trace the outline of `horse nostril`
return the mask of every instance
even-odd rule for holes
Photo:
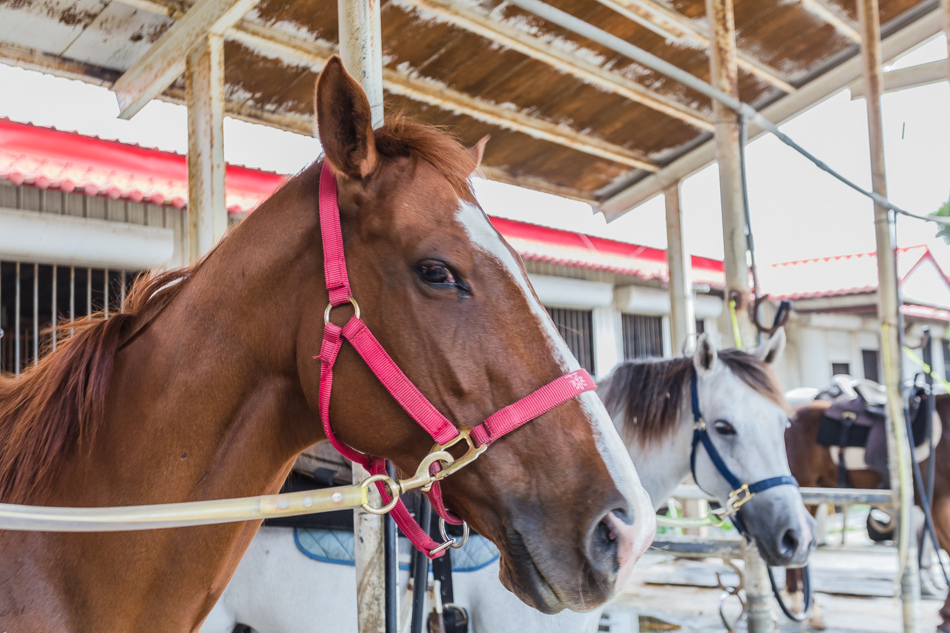
[[[597,525],[592,536],[593,540],[593,545],[595,552],[606,554],[614,548],[614,542],[618,536],[612,526],[608,524],[606,520],[602,519]]]
[[[785,555],[791,555],[798,551],[801,540],[797,531],[793,529],[789,529],[782,535],[781,544],[782,550]]]

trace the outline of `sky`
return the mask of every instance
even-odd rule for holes
[[[875,247],[872,202],[829,177],[772,136],[763,136],[749,144],[747,151],[751,221],[759,264],[873,251]],[[115,98],[108,89],[0,64],[0,117],[182,153],[187,149],[186,108],[159,101],[150,102],[132,121],[119,120]],[[885,148],[889,198],[912,212],[927,214],[937,209],[950,195],[950,84],[946,82],[888,94],[883,97]],[[586,204],[477,178],[474,188],[487,213],[660,248],[666,247],[664,204],[659,195],[610,224]],[[817,156],[867,189],[871,189],[865,101],[852,101],[846,89],[782,126],[783,131]],[[225,159],[229,162],[291,175],[318,158],[321,144],[313,138],[225,118]],[[713,164],[682,181],[685,250],[695,255],[722,258],[722,245],[717,167]],[[927,243],[945,270],[950,273],[950,247],[936,237],[934,224],[901,217],[898,222],[898,246]],[[894,69],[946,58],[946,40],[940,35],[897,61]]]

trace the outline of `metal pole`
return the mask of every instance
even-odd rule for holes
[[[678,182],[664,191],[667,238],[667,255],[669,270],[669,289],[671,308],[671,336],[673,352],[675,355],[695,332],[695,323],[694,300],[692,289],[691,258],[685,251],[683,237],[683,214],[680,202],[680,183]]]
[[[109,269],[105,268],[103,271],[103,281],[104,303],[104,317],[107,318],[109,317],[109,305],[110,301],[109,296]]]
[[[713,103],[717,162],[719,170],[724,252],[724,269],[726,281],[726,301],[735,301],[735,309],[743,342],[749,344],[753,343],[755,331],[749,318],[747,308],[749,300],[749,267],[747,259],[746,214],[740,155],[740,133],[738,117],[729,107],[714,98]],[[711,35],[710,49],[711,79],[714,88],[738,100],[738,75],[733,8],[733,0],[706,0],[706,13]],[[730,316],[728,309],[723,318],[728,320]],[[731,324],[722,331],[731,331]]]
[[[918,609],[920,596],[919,578],[912,515],[914,501],[910,468],[910,456],[903,417],[901,385],[901,363],[899,299],[893,240],[893,216],[886,207],[875,202],[874,213],[879,283],[879,313],[882,325],[882,345],[888,409],[887,426],[890,481],[892,490],[898,491],[899,511],[899,526],[898,530],[904,633],[917,633],[920,629]],[[873,192],[883,197],[887,196],[881,104],[883,81],[881,65],[879,8],[877,0],[859,0],[858,9],[862,38],[863,73],[866,98]]]
[[[360,82],[370,102],[373,128],[383,125],[383,98],[380,4],[377,0],[338,0],[338,17],[340,54],[346,70]],[[358,626],[359,633],[396,633],[393,631],[386,632],[384,540],[384,518],[355,509],[355,560],[357,580]],[[362,468],[354,464],[353,483],[361,481],[369,474]],[[387,530],[394,531],[394,526],[389,525]]]
[[[771,601],[772,595],[767,566],[761,556],[757,545],[753,542],[745,541],[743,554],[744,566],[743,577],[745,589],[747,606],[747,621],[749,633],[771,633],[777,630],[775,618],[772,609]]]
[[[35,367],[39,361],[39,264],[34,262],[33,271],[33,361]]]
[[[227,228],[227,210],[225,204],[225,167],[223,147],[224,89],[224,52],[222,36],[209,33],[187,53],[185,78],[188,119],[188,167],[189,199],[187,211],[189,246],[189,261],[193,263],[210,250],[224,234]]]

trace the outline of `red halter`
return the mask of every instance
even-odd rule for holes
[[[580,369],[558,378],[525,397],[493,414],[468,432],[462,432],[443,416],[410,381],[386,352],[361,319],[359,306],[352,296],[347,275],[336,187],[336,178],[330,165],[325,162],[322,168],[319,192],[320,218],[324,251],[326,283],[330,301],[325,312],[325,330],[320,354],[321,376],[319,399],[320,413],[325,433],[330,442],[344,457],[362,465],[373,475],[385,474],[385,460],[358,452],[336,438],[329,422],[329,407],[333,376],[332,368],[344,341],[348,340],[387,390],[410,416],[431,436],[441,450],[463,439],[469,444],[469,452],[458,461],[471,454],[471,459],[499,438],[582,393],[597,388],[586,370]],[[395,522],[417,548],[432,559],[444,554],[445,548],[431,539],[411,516],[402,501],[398,501],[392,512]],[[429,499],[438,514],[449,523],[458,524],[462,522],[445,508],[437,480],[429,491]],[[342,328],[330,322],[329,317],[332,307],[351,303],[356,312]],[[375,482],[385,504],[391,500],[383,482]],[[433,465],[433,472],[438,472],[438,465]]]

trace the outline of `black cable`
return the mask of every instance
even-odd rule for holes
[[[384,562],[385,584],[385,633],[398,633],[397,616],[399,603],[398,596],[398,565],[397,536],[395,522],[390,512],[384,515],[383,529],[384,533]],[[387,474],[396,481],[395,469],[392,463],[387,461],[386,466]]]
[[[802,587],[804,595],[804,604],[801,613],[795,613],[785,604],[773,574],[772,567],[766,565],[773,594],[783,613],[791,620],[797,622],[803,622],[808,616],[813,604],[813,594],[811,586],[810,569],[807,564],[801,568],[802,572],[803,582]]]

